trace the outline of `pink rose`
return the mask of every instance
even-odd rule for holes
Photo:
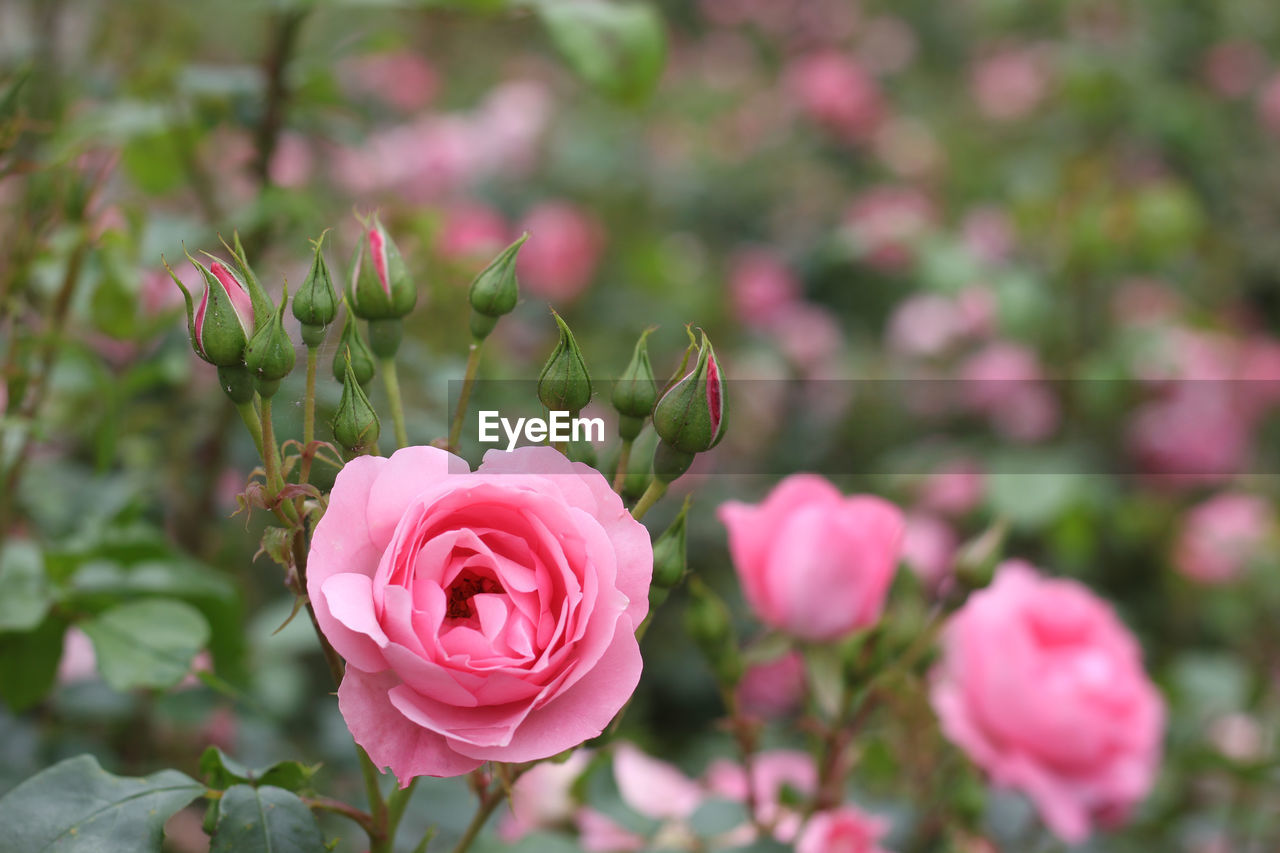
[[[952,618],[943,635],[943,658],[933,674],[931,699],[944,733],[1000,785],[1022,790],[1033,801],[1049,828],[1068,843],[1086,839],[1094,826],[1119,823],[1150,790],[1158,770],[1164,721],[1163,700],[1144,671],[1138,643],[1106,603],[1076,581],[1044,578],[1028,563],[1011,559],[999,566],[992,586],[974,594]]]
[[[928,588],[936,590],[949,578],[953,570],[959,543],[956,532],[948,523],[934,516],[922,513],[913,513],[906,518],[902,551],[903,561]]]
[[[888,823],[882,818],[869,816],[852,807],[844,806],[839,808],[814,814],[808,822],[795,847],[796,853],[886,853],[878,844],[880,838],[888,831]]]
[[[783,479],[759,506],[731,501],[720,506],[719,515],[728,530],[730,551],[747,599],[763,623],[810,641],[832,641],[878,621],[889,584],[896,568],[903,531],[903,514],[889,502],[869,495],[844,496],[828,480],[814,474],[796,474]]]
[[[737,250],[731,258],[728,279],[729,295],[735,314],[741,322],[754,328],[766,328],[773,322],[777,314],[797,302],[801,289],[801,283],[774,249],[755,247]]]
[[[1009,121],[1023,118],[1034,110],[1047,94],[1049,80],[1045,64],[1039,52],[1032,48],[1015,47],[995,53],[977,63],[972,72],[970,85],[980,112],[987,118],[999,121]]]
[[[549,202],[537,206],[524,217],[517,231],[528,231],[530,238],[517,257],[517,271],[521,282],[530,294],[553,301],[569,301],[580,295],[591,282],[599,262],[604,243],[603,228],[593,216],[574,205],[564,202]]]
[[[788,91],[801,109],[812,120],[845,141],[855,143],[866,139],[879,125],[885,114],[883,100],[877,83],[858,63],[836,52],[811,54],[794,61],[786,71]]]
[[[436,240],[436,249],[446,259],[456,262],[487,262],[501,251],[510,240],[509,226],[500,212],[482,203],[474,202],[460,204],[445,213],[444,220]]]
[[[1222,583],[1238,577],[1264,549],[1271,523],[1271,508],[1263,498],[1244,494],[1219,494],[1191,509],[1185,517],[1173,554],[1174,565],[1186,577],[1206,583]]]
[[[444,450],[421,446],[402,449],[389,458],[360,457],[348,463],[337,478],[326,514],[316,527],[309,559],[308,592],[323,632],[349,666],[338,693],[339,707],[353,735],[378,767],[390,767],[404,786],[416,775],[462,775],[487,761],[524,762],[552,756],[599,734],[631,695],[642,667],[634,630],[647,613],[652,554],[646,528],[633,520],[601,474],[546,447],[524,447],[511,452],[489,451],[476,473]]]

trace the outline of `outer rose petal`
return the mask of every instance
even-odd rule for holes
[[[412,778],[423,775],[452,776],[464,774],[479,767],[483,762],[454,752],[444,738],[409,721],[388,700],[388,692],[399,683],[392,673],[369,675],[355,668],[348,668],[338,692],[339,708],[356,742],[365,749],[375,766],[390,768],[404,788]]]
[[[398,450],[390,457],[369,490],[365,513],[371,541],[380,549],[385,548],[390,541],[397,524],[414,498],[438,484],[453,473],[470,471],[465,461],[442,449],[430,446],[410,446]],[[458,485],[466,485],[469,481],[459,477]]]
[[[388,667],[381,650],[389,642],[378,622],[373,606],[371,579],[365,574],[339,573],[331,576],[320,586],[325,606],[333,621],[332,630],[326,631],[326,636],[337,652],[352,665],[371,673],[380,672]]]

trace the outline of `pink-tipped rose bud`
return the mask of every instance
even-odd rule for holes
[[[200,271],[205,283],[205,290],[198,307],[194,307],[190,292],[178,276],[165,264],[171,278],[182,292],[186,304],[191,342],[196,354],[209,363],[222,367],[236,366],[242,363],[246,344],[255,327],[254,305],[247,286],[235,272],[219,260],[214,259],[208,268],[188,255],[194,266]]]
[[[1069,844],[1083,841],[1095,827],[1119,824],[1152,787],[1159,767],[1165,715],[1163,701],[1143,668],[1141,649],[1109,605],[1076,581],[1044,578],[1023,560],[1001,563],[991,586],[972,595],[944,629],[943,656],[932,677],[931,699],[945,736],[958,746],[998,784],[1029,795],[1049,829]]]
[[[748,602],[763,623],[805,640],[823,642],[836,640],[877,623],[899,558],[904,524],[901,511],[887,501],[868,495],[843,496],[828,480],[814,474],[796,474],[782,480],[760,505],[732,501],[720,506],[719,517],[728,529],[730,553]]]
[[[1271,507],[1264,498],[1245,494],[1219,494],[1194,507],[1185,517],[1174,549],[1173,560],[1175,567],[1188,578],[1205,583],[1223,583],[1237,578],[1261,555],[1267,542],[1272,523]]]
[[[411,312],[417,301],[417,292],[397,247],[376,215],[364,229],[352,259],[348,280],[348,304],[353,313],[360,318],[370,320],[399,319]]]

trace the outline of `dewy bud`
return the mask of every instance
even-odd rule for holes
[[[329,268],[323,256],[322,247],[326,231],[314,243],[315,249],[311,268],[301,287],[292,300],[292,314],[301,324],[303,342],[308,346],[317,346],[322,342],[327,328],[336,319],[338,303]]]
[[[704,332],[700,341],[697,361],[689,372],[672,384],[663,394],[653,409],[653,423],[662,441],[673,449],[688,454],[696,454],[711,449],[722,439],[726,425],[726,398],[720,369],[712,347]]]
[[[277,384],[292,371],[297,358],[293,343],[284,327],[283,318],[288,297],[287,284],[280,306],[270,317],[269,321],[260,326],[249,341],[245,351],[245,363],[259,384],[259,393],[269,396],[273,393]]]
[[[349,366],[344,375],[342,395],[332,425],[335,440],[349,452],[359,454],[372,447],[379,437],[380,429],[378,418],[365,393]]]
[[[362,386],[367,385],[375,373],[376,363],[373,355],[358,329],[358,323],[349,309],[346,314],[339,342],[332,366],[334,378],[338,381],[343,382],[349,364],[357,382]]]
[[[517,304],[519,293],[516,271],[516,255],[529,236],[526,232],[500,253],[475,279],[471,285],[468,296],[471,307],[480,318],[473,317],[471,325],[473,336],[478,340],[482,340],[492,328],[497,319],[513,310]]]
[[[652,583],[656,586],[667,588],[673,587],[682,580],[687,569],[687,516],[691,499],[687,496],[680,512],[672,523],[653,544],[653,567]]]
[[[253,308],[255,321],[254,332],[269,321],[275,310],[274,304],[260,284],[248,263],[246,254],[237,231],[233,235],[233,245],[229,247],[223,239],[223,245],[232,255],[240,277],[247,289]]]
[[[372,225],[366,227],[354,253],[348,277],[348,303],[358,318],[370,320],[402,318],[411,312],[417,302],[417,292],[409,278],[407,269],[396,246],[375,214]]]
[[[591,381],[581,352],[571,331],[559,314],[552,311],[560,333],[559,341],[542,370],[538,380],[537,391],[540,401],[550,411],[565,411],[576,413],[587,405],[591,397]]]
[[[647,349],[647,338],[654,330],[653,326],[643,331],[635,346],[632,359],[619,380],[614,384],[612,392],[612,404],[621,416],[619,430],[621,437],[630,440],[638,435],[644,420],[652,412],[657,396],[657,389]]]
[[[208,269],[189,255],[188,259],[200,272],[205,282],[205,291],[198,307],[193,307],[192,295],[166,262],[165,266],[171,277],[182,291],[187,308],[189,332],[193,349],[203,360],[218,366],[235,366],[243,362],[246,343],[254,328],[254,308],[245,284],[229,269],[216,258]]]
[[[720,684],[732,687],[741,679],[742,665],[729,611],[724,602],[697,577],[693,577],[689,584],[690,599],[685,610],[685,628],[703,654]]]

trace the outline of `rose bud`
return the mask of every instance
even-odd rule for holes
[[[649,327],[643,331],[635,347],[632,359],[619,380],[614,384],[611,398],[614,408],[620,413],[619,436],[626,440],[634,440],[642,428],[645,420],[652,412],[657,396],[655,380],[647,349],[647,338],[656,327]]]
[[[577,414],[591,399],[591,381],[581,352],[571,331],[560,315],[553,310],[552,313],[560,333],[558,343],[541,371],[537,386],[538,398],[549,411],[566,411]]]
[[[648,485],[652,471],[652,461],[658,442],[658,438],[651,425],[646,425],[635,440],[627,462],[622,494],[627,500],[634,500],[640,497]]]
[[[275,309],[273,302],[263,289],[248,263],[246,254],[237,231],[233,236],[233,243],[229,247],[223,239],[223,246],[231,253],[240,278],[248,292],[253,309],[254,324],[253,331],[260,329],[270,318]]]
[[[369,321],[399,319],[410,313],[416,304],[417,294],[399,251],[375,214],[372,225],[366,228],[353,256],[348,277],[348,302],[356,316]]]
[[[163,259],[166,269],[183,294],[187,310],[189,333],[193,349],[200,358],[219,367],[239,366],[243,361],[246,343],[254,328],[254,309],[249,293],[241,279],[221,262],[214,259],[208,269],[188,254],[188,258],[204,277],[205,291],[198,307],[193,307],[191,293]]]
[[[299,291],[295,294],[292,304],[292,313],[301,325],[303,342],[309,347],[319,346],[323,341],[327,328],[336,318],[338,306],[337,294],[333,285],[330,270],[323,256],[322,247],[326,231],[314,243],[315,249],[311,268]]]
[[[682,580],[687,569],[687,515],[692,498],[686,497],[680,513],[654,543],[653,548],[654,558],[653,587],[667,589],[675,586]]]
[[[272,396],[278,387],[279,382],[291,372],[297,359],[293,343],[284,327],[283,318],[288,298],[287,284],[280,305],[270,316],[270,320],[259,327],[247,344],[245,351],[245,364],[257,381],[259,393],[264,397]]]
[[[689,372],[668,387],[657,402],[653,410],[654,427],[664,444],[681,453],[694,454],[709,450],[722,439],[726,425],[726,400],[719,365],[709,340],[703,332],[699,346],[697,361]]]
[[[346,314],[336,353],[332,364],[333,374],[337,381],[343,382],[349,363],[358,383],[362,386],[366,386],[375,374],[376,363],[373,354],[359,332],[357,323],[353,314],[348,310]]]
[[[727,686],[734,686],[742,676],[742,665],[738,651],[737,641],[728,608],[724,601],[695,576],[688,585],[690,596],[685,613],[685,628],[710,665],[718,683]]]
[[[493,329],[498,319],[514,310],[518,300],[519,290],[516,272],[516,256],[529,236],[527,232],[500,253],[472,282],[468,296],[473,311],[470,324],[473,339],[477,342],[484,340]]]
[[[380,433],[380,425],[376,414],[352,369],[350,359],[344,376],[342,396],[332,424],[335,440],[350,453],[358,455],[375,445]]]

